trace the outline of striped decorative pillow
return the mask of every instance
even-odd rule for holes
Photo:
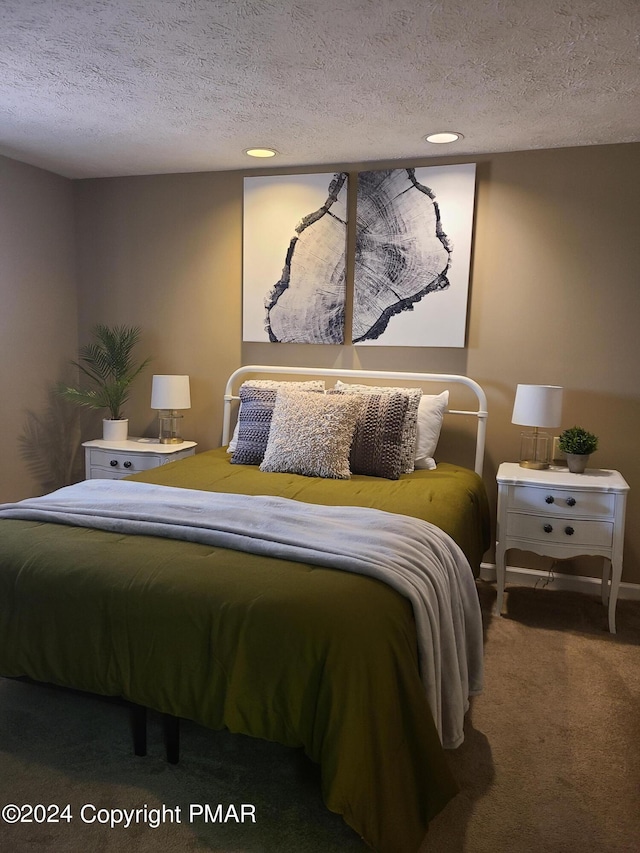
[[[402,473],[411,473],[414,469],[414,461],[417,438],[417,423],[418,409],[422,393],[421,388],[404,388],[371,386],[356,384],[347,384],[338,380],[334,389],[346,394],[370,394],[374,393],[387,394],[401,393],[407,397],[408,403],[402,429],[402,446],[401,455]]]
[[[282,387],[298,388],[307,391],[324,392],[324,380],[314,380],[306,382],[292,382],[269,380],[248,380],[240,387],[240,409],[234,433],[227,449],[233,455],[231,461],[236,464],[249,464],[260,465],[267,445],[271,420],[276,398],[277,390]]]
[[[397,480],[403,472],[403,428],[409,401],[408,397],[402,393],[362,394],[363,405],[357,422],[350,454],[350,464],[352,473]],[[329,393],[343,394],[343,390]]]

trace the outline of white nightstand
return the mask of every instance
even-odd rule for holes
[[[541,471],[523,468],[516,463],[502,463],[497,474],[498,490],[497,536],[496,555],[497,589],[496,613],[500,614],[504,598],[506,552],[513,547],[558,559],[587,555],[603,556],[602,601],[608,608],[609,631],[615,633],[615,611],[621,575],[626,503],[629,486],[620,474],[613,470],[588,469],[584,474],[572,474],[565,469],[555,468]]]
[[[158,439],[151,439],[130,437],[124,442],[110,442],[102,440],[94,440],[82,443],[85,449],[85,479],[118,479],[137,472],[154,468],[195,454],[196,441],[185,441],[180,444],[161,444]]]

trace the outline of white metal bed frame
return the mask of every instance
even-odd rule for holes
[[[475,460],[474,471],[482,477],[486,435],[487,403],[485,391],[476,381],[463,375],[450,374],[419,373],[353,369],[293,367],[266,365],[245,365],[233,372],[227,381],[224,397],[223,426],[222,445],[228,445],[231,434],[231,406],[233,401],[239,400],[239,396],[233,393],[235,386],[248,374],[281,374],[330,377],[360,381],[372,379],[378,379],[424,383],[432,382],[464,385],[474,393],[478,403],[478,409],[460,410],[447,410],[447,414],[454,415],[472,416],[477,419]]]

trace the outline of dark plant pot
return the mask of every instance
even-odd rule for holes
[[[583,474],[587,466],[590,454],[571,454],[567,453],[566,458],[570,473]]]

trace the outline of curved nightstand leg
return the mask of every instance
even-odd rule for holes
[[[622,571],[622,559],[614,557],[611,562],[611,581],[609,597],[608,614],[609,629],[610,633],[615,634],[616,630],[615,618],[616,614],[616,607],[618,594]]]
[[[611,570],[611,562],[607,557],[603,557],[602,585],[601,590],[603,606],[607,606],[609,599],[609,585]]]
[[[496,571],[497,595],[495,609],[496,615],[500,616],[502,611],[505,587],[505,548],[499,541],[496,546]]]

